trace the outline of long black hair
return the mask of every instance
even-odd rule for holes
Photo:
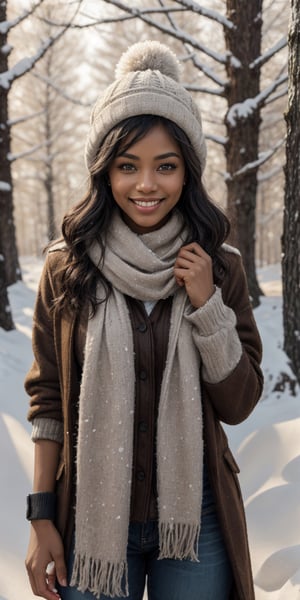
[[[116,206],[108,181],[108,173],[112,160],[119,154],[120,148],[124,151],[144,137],[155,126],[162,124],[180,147],[185,164],[186,182],[176,207],[182,214],[189,230],[189,238],[186,242],[197,241],[212,258],[215,283],[220,284],[226,271],[226,263],[221,246],[229,234],[230,225],[226,216],[210,199],[202,183],[201,164],[186,135],[175,123],[165,118],[153,115],[141,115],[124,120],[110,131],[101,145],[98,153],[89,173],[88,189],[82,200],[65,215],[62,226],[62,232],[66,245],[66,261],[62,276],[62,293],[55,303],[61,308],[73,307],[77,311],[88,301],[94,314],[98,301],[96,297],[96,283],[101,277],[106,298],[110,290],[110,285],[101,274],[101,269],[96,268],[88,256],[88,248],[92,241],[98,240],[102,251],[102,261],[105,253],[105,246],[103,239],[109,226],[113,211]]]

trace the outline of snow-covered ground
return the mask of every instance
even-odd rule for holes
[[[269,267],[259,271],[261,284],[267,294],[255,314],[264,343],[264,358],[263,365],[266,383],[263,398],[251,416],[239,426],[226,427],[230,442],[241,469],[240,477],[246,508],[257,600],[300,600],[300,389],[296,386],[291,388],[284,374],[293,378],[285,355],[282,350],[282,334],[280,274],[279,267]],[[23,282],[10,287],[10,297],[17,330],[7,333],[0,329],[0,472],[1,489],[0,504],[0,600],[33,600],[24,566],[29,530],[25,517],[25,498],[31,487],[33,460],[30,426],[26,421],[28,399],[23,389],[23,379],[32,361],[31,344],[31,325],[36,286],[41,268],[41,261],[25,258],[22,262]]]

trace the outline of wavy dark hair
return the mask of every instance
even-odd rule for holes
[[[162,124],[179,145],[184,159],[186,176],[186,183],[176,207],[181,213],[189,229],[189,238],[186,243],[197,241],[212,258],[215,283],[220,284],[226,271],[226,261],[221,246],[229,234],[230,225],[226,216],[210,199],[202,183],[201,164],[186,135],[175,123],[165,118],[153,115],[139,115],[122,121],[110,131],[101,145],[95,161],[90,169],[87,192],[79,203],[69,210],[63,219],[62,232],[66,245],[66,262],[62,274],[62,293],[55,303],[60,308],[72,308],[79,311],[88,300],[94,314],[97,304],[107,298],[111,286],[89,258],[88,249],[92,241],[97,239],[102,250],[102,262],[105,254],[105,234],[109,226],[112,214],[116,205],[108,181],[108,173],[112,160],[119,154],[120,150],[125,151],[132,145],[142,139],[154,126]],[[96,298],[96,283],[101,277],[105,292],[103,299]]]

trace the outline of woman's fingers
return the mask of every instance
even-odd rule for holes
[[[182,287],[184,285],[192,305],[196,308],[203,306],[214,292],[213,274],[211,257],[202,249],[200,245],[196,243],[192,243],[181,248],[176,259],[174,270],[174,274],[178,285]]]
[[[46,578],[49,590],[57,593],[57,591],[55,587],[56,577],[55,561],[52,561],[47,565],[46,570]]]
[[[39,596],[47,600],[59,600],[60,597],[55,587],[55,569],[51,575],[48,575],[46,566],[43,570],[37,569],[33,565],[33,568],[27,568],[29,578],[32,590],[35,596]]]
[[[55,584],[56,578],[63,587],[67,585],[66,567],[64,557],[64,550],[61,538],[57,530],[51,521],[33,521],[31,528],[31,532],[26,561],[26,566],[30,582],[34,595],[39,596],[47,600],[58,600],[60,597],[56,589]]]

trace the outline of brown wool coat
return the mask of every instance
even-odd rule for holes
[[[239,469],[229,448],[227,438],[219,421],[234,425],[246,419],[255,406],[261,394],[263,381],[262,374],[259,366],[261,358],[261,342],[252,313],[241,257],[231,252],[226,252],[229,269],[222,286],[223,301],[235,311],[237,319],[237,328],[243,348],[242,357],[233,372],[222,382],[215,384],[202,383],[205,454],[217,511],[234,576],[234,586],[229,600],[254,600],[254,593],[243,502],[237,475]],[[75,456],[80,376],[80,370],[77,359],[76,344],[83,345],[86,319],[81,319],[51,310],[53,300],[60,292],[60,278],[59,271],[63,265],[64,255],[62,250],[55,250],[48,254],[39,289],[35,312],[33,334],[34,363],[26,378],[25,387],[31,398],[28,418],[43,417],[64,421],[64,440],[61,459],[57,474],[57,491],[58,495],[57,526],[64,539],[67,553],[74,521],[73,511],[75,494]]]

